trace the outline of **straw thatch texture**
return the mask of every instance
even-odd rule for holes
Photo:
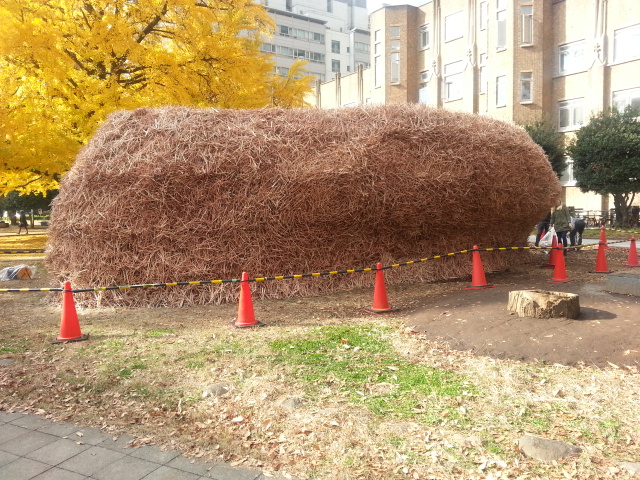
[[[60,279],[70,280],[75,288],[179,281],[239,278],[244,270],[252,277],[374,266],[376,262],[394,263],[467,248],[524,245],[529,232],[560,195],[560,185],[543,152],[521,128],[488,118],[413,105],[394,105],[332,110],[318,109],[221,111],[170,107],[117,112],[109,117],[82,152],[62,183],[53,207],[47,252],[48,266]],[[87,294],[82,301],[87,304],[168,305],[215,303],[237,297],[237,286],[215,285],[203,287],[180,287]],[[253,285],[254,295],[274,297],[324,292],[356,285],[373,285],[373,274],[353,274],[327,278],[272,281]],[[387,271],[387,283],[459,277],[471,273],[471,255]],[[509,260],[508,253],[483,254],[485,270],[504,267]]]

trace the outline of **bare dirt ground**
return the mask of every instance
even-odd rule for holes
[[[553,271],[537,267],[547,263],[548,257],[541,252],[531,252],[532,260],[527,265],[499,274],[487,274],[487,281],[496,285],[495,288],[479,290],[451,289],[435,299],[431,298],[411,313],[406,322],[432,339],[447,342],[452,348],[471,351],[476,354],[510,359],[570,365],[582,364],[603,367],[610,365],[640,365],[640,297],[606,293],[606,275],[590,273],[595,268],[596,250],[570,252],[566,261],[567,276],[573,283],[559,284],[548,283]],[[520,318],[506,309],[510,290],[538,289],[579,294],[581,314],[578,319],[550,319]],[[608,265],[615,273],[640,273],[639,269],[624,268],[628,255],[628,249],[614,249],[607,251]]]

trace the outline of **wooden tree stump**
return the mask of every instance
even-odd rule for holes
[[[509,292],[508,310],[516,313],[520,317],[549,318],[563,317],[574,319],[580,315],[579,296],[576,294],[560,292],[554,292],[539,290],[521,290]]]

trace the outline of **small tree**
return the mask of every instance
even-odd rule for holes
[[[0,211],[4,212],[4,210],[15,212],[21,210],[36,210],[40,209],[49,211],[51,202],[58,195],[58,190],[51,190],[43,194],[26,194],[22,195],[17,191],[10,192],[5,196],[0,196]]]
[[[523,126],[535,143],[539,145],[547,156],[553,170],[559,178],[566,169],[564,142],[562,134],[558,133],[554,126],[544,121],[536,121],[534,124]]]
[[[637,111],[628,108],[623,112],[614,110],[600,112],[591,118],[588,124],[577,131],[576,138],[572,141],[567,150],[574,162],[574,175],[582,192],[593,191],[602,195],[613,195],[617,225],[629,225],[629,208],[640,188],[640,124]]]

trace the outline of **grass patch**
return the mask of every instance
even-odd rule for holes
[[[629,240],[633,237],[638,238],[639,233],[632,233],[635,231],[640,231],[640,228],[627,228],[621,230],[629,230],[627,231],[617,231],[606,229],[605,228],[605,232],[607,240]],[[586,228],[583,233],[583,238],[590,239],[600,239],[601,228]]]
[[[399,417],[422,416],[423,421],[432,422],[440,413],[436,408],[424,409],[424,402],[427,397],[455,397],[475,393],[475,389],[465,377],[448,371],[410,363],[403,359],[394,349],[390,341],[391,328],[364,325],[355,327],[323,327],[318,329],[308,338],[272,341],[270,346],[275,354],[271,361],[287,365],[297,372],[298,379],[307,383],[310,396],[318,396],[324,387],[333,386],[353,403],[366,405],[375,415]]]
[[[617,442],[620,438],[620,431],[621,425],[618,421],[611,419],[607,419],[605,420],[599,421],[597,425],[601,435],[605,438],[608,443],[613,443]]]
[[[159,329],[155,330],[152,330],[145,333],[145,336],[150,337],[161,337],[169,335],[174,335],[175,331],[171,329]]]
[[[10,346],[0,346],[0,354],[7,353],[16,353],[24,351],[24,347]]]

